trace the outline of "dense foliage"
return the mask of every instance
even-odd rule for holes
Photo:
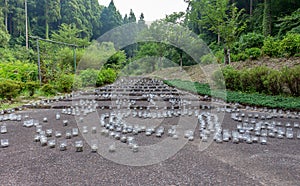
[[[236,91],[232,91],[228,90],[226,92],[215,90],[213,92],[208,84],[203,84],[196,82],[185,81],[179,80],[175,80],[167,81],[166,79],[165,83],[171,86],[184,90],[199,94],[200,95],[206,95],[222,99],[230,103],[238,103],[253,106],[257,106],[273,108],[280,108],[285,109],[300,110],[300,98],[276,96],[271,96],[263,94],[257,93],[244,93]]]
[[[221,73],[220,71],[216,71],[213,76],[214,81],[219,88],[224,88],[225,85],[227,89],[235,91],[242,91],[248,93],[262,93],[272,95],[281,95],[296,96],[300,96],[300,66],[296,66],[292,68],[284,68],[280,70],[274,70],[270,68],[263,66],[256,67],[248,69],[237,70],[230,66],[222,67]]]

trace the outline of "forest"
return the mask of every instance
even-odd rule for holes
[[[300,57],[300,0],[186,0],[186,11],[173,13],[158,21],[146,26],[147,14],[135,15],[132,9],[126,15],[122,15],[112,0],[107,7],[99,5],[98,0],[70,0],[66,1],[58,0],[1,0],[0,5],[0,101],[10,100],[20,97],[48,96],[71,91],[83,87],[96,85],[101,86],[114,81],[122,69],[136,65],[130,62],[154,55],[160,59],[167,59],[178,65],[187,66],[198,64],[195,60],[178,48],[163,43],[151,42],[134,44],[121,49],[115,49],[112,43],[96,43],[96,39],[112,29],[130,23],[137,24],[149,32],[153,32],[161,25],[168,23],[179,25],[194,33],[208,45],[211,53],[201,56],[201,64],[209,64],[215,61],[226,66],[221,70],[226,81],[224,86],[231,90],[252,93],[263,93],[269,95],[300,96],[300,67],[273,70],[266,67],[254,70],[236,70],[229,66],[233,62],[242,63],[247,60],[258,60],[265,57],[274,58],[289,58],[296,59]],[[96,47],[105,48],[105,52],[95,52],[89,56],[93,60],[108,59],[102,69],[87,68],[77,72],[78,76],[74,76],[76,66],[84,55],[89,46]],[[152,63],[141,63],[142,67],[131,68],[130,74],[140,75],[154,71],[161,65],[157,62]],[[37,41],[31,36],[76,45],[76,47],[61,45],[40,41],[39,45],[41,65],[41,76],[39,81],[37,61]],[[252,83],[240,82],[241,76],[245,79],[253,79]],[[219,75],[217,71],[215,77],[217,83]],[[76,61],[74,66],[74,55],[76,55]]]

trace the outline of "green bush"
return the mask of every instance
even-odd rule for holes
[[[214,55],[210,53],[209,54],[203,55],[200,60],[201,60],[201,64],[209,64],[216,63],[217,60],[216,59]]]
[[[267,89],[266,93],[272,95],[279,95],[283,93],[283,87],[284,85],[282,81],[282,73],[281,71],[273,70],[269,69],[269,73],[264,80],[263,84]]]
[[[107,84],[113,83],[116,79],[117,78],[117,74],[115,70],[108,68],[106,69],[102,69],[98,75],[97,81],[96,84],[97,87]]]
[[[50,84],[44,84],[40,89],[43,93],[43,94],[47,96],[54,95],[56,94],[56,90],[54,86]]]
[[[297,67],[291,68],[285,67],[282,71],[282,79],[284,83],[285,83],[289,90],[291,95],[296,96],[300,96],[300,66],[295,66]]]
[[[227,66],[222,69],[222,71],[223,73],[226,86],[227,89],[235,90],[239,90],[241,85],[240,84],[240,75],[239,71],[230,66]]]
[[[261,50],[258,48],[247,48],[245,51],[246,55],[250,57],[252,59],[258,59],[261,55]]]
[[[284,56],[289,57],[293,56],[300,53],[300,34],[287,34],[280,42],[279,52]]]
[[[13,98],[17,97],[20,93],[22,89],[23,85],[23,83],[21,82],[8,79],[0,79],[0,98],[5,99],[11,100]]]
[[[26,82],[25,85],[25,89],[29,92],[29,96],[33,96],[35,92],[35,90],[39,87],[39,83],[34,81],[28,81],[30,82]]]
[[[240,46],[240,50],[243,51],[248,48],[261,48],[263,46],[264,42],[264,38],[265,38],[262,34],[254,33],[247,33],[249,34],[242,35],[239,40]]]
[[[262,49],[262,53],[265,55],[272,57],[279,57],[280,54],[279,49],[280,41],[279,41],[272,37],[269,37],[265,39],[264,42]]]
[[[37,77],[38,72],[37,67],[35,64],[27,62],[16,61],[14,62],[0,62],[0,78],[9,79],[24,82],[31,81],[35,81]]]
[[[244,61],[250,57],[244,52],[236,54],[231,54],[231,60],[234,62],[240,61]]]
[[[79,77],[80,75],[80,77],[82,81],[82,86],[84,87],[91,86],[95,86],[95,84],[96,84],[99,72],[99,70],[91,69],[87,69],[82,71],[81,70]]]
[[[71,92],[72,90],[73,85],[74,81],[74,75],[70,74],[62,74],[56,78],[55,83],[55,89],[60,92],[67,93]]]
[[[218,63],[224,63],[224,54],[223,50],[220,50],[216,52],[215,55],[216,58]]]

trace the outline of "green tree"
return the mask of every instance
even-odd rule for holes
[[[88,38],[82,38],[80,37],[82,30],[78,29],[75,24],[72,24],[68,25],[63,23],[59,28],[60,28],[58,31],[53,33],[51,37],[53,40],[58,41],[59,41],[71,44],[75,44],[79,46],[88,46],[89,44]]]
[[[112,29],[118,26],[122,25],[123,22],[122,17],[120,13],[116,8],[114,4],[113,0],[112,0],[109,5],[109,6],[104,8],[101,14],[100,22],[102,23],[101,34],[103,34]]]
[[[1,7],[0,10],[0,46],[5,47],[7,46],[10,38],[10,36],[7,31],[6,28],[6,27],[3,23],[3,14],[1,10]]]
[[[224,42],[224,48],[225,64],[229,64],[231,60],[230,57],[230,50],[239,33],[245,29],[246,25],[241,19],[241,17],[243,10],[239,10],[234,4],[230,4],[228,0],[215,0],[211,1],[205,0],[203,1],[192,1],[192,6],[200,12],[201,12],[201,19],[197,20],[200,24],[207,28],[222,38]]]
[[[134,13],[132,9],[130,9],[130,11],[128,21],[130,23],[135,23],[136,22],[136,18]]]

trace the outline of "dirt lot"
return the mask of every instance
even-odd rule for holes
[[[166,160],[155,164],[144,166],[132,166],[119,164],[103,157],[101,151],[108,151],[108,149],[98,148],[99,153],[92,153],[89,145],[84,141],[83,152],[75,152],[74,141],[84,140],[82,133],[67,140],[68,145],[66,151],[60,151],[58,147],[52,149],[46,146],[42,147],[39,142],[34,142],[35,127],[27,128],[22,126],[24,121],[30,118],[37,119],[43,127],[43,130],[50,129],[63,132],[63,137],[55,139],[59,142],[64,140],[64,132],[79,126],[74,115],[61,114],[61,120],[56,120],[55,116],[57,112],[61,112],[63,107],[74,105],[69,99],[49,104],[50,109],[28,109],[16,112],[22,115],[23,121],[10,121],[0,122],[0,126],[6,123],[8,132],[0,135],[1,139],[9,138],[10,146],[5,148],[0,148],[0,185],[117,185],[300,185],[300,139],[296,139],[296,131],[293,139],[286,139],[268,138],[267,145],[262,145],[258,143],[250,144],[245,143],[233,144],[232,142],[212,143],[204,150],[200,148],[201,144],[199,137],[199,133],[195,132],[195,140],[189,142],[175,154]],[[234,129],[239,122],[231,120],[230,113],[226,113],[222,124],[222,128]],[[147,137],[144,133],[137,134],[142,141],[155,143],[167,137],[158,138],[154,136]],[[294,116],[288,119],[286,114],[284,118],[274,118],[268,121],[282,122],[281,124],[299,122]],[[112,101],[108,102],[97,100],[99,108],[97,110],[99,114],[111,111],[107,109],[101,109],[102,106],[111,105]],[[138,118],[141,123],[151,122],[154,120]],[[166,125],[177,121],[170,119],[163,120]],[[253,111],[240,109],[239,113],[249,113]],[[64,127],[62,121],[67,119],[70,123]],[[267,115],[266,112],[254,111],[261,115]],[[87,96],[86,99],[94,99],[94,96]],[[47,117],[48,122],[43,122],[43,117]],[[199,104],[208,104],[206,101]],[[29,118],[23,119],[26,114]],[[117,153],[118,149],[111,154]],[[199,108],[200,112],[205,111]]]

